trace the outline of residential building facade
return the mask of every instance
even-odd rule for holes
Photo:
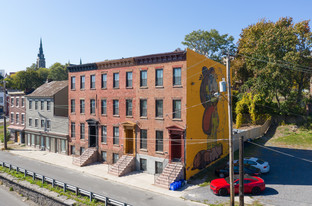
[[[38,87],[35,91],[28,95],[26,95],[26,120],[25,137],[27,146],[35,147],[39,149],[64,154],[68,154],[68,106],[67,102],[68,98],[68,80],[64,81],[56,81],[48,82]]]
[[[9,98],[9,114],[10,124],[8,128],[9,132],[10,130],[11,139],[14,139],[15,142],[20,143],[25,143],[25,136],[24,131],[26,123],[26,106],[25,93],[22,91],[17,91],[15,92],[8,92]],[[0,100],[1,102],[1,98],[0,96]]]
[[[117,163],[122,156],[132,156],[135,160],[135,168],[153,174],[161,173],[167,164],[173,162],[181,162],[187,179],[200,170],[226,154],[225,147],[216,142],[217,138],[223,139],[228,138],[226,130],[219,134],[218,127],[221,123],[225,130],[226,117],[222,113],[227,111],[224,100],[220,98],[213,104],[207,101],[216,101],[212,94],[218,92],[218,81],[225,77],[225,67],[221,64],[215,62],[190,50],[127,58],[80,65],[72,65],[68,67],[69,73],[68,103],[69,107],[69,132],[70,136],[69,145],[70,154],[82,154],[88,148],[94,148],[98,154],[98,159],[109,164]],[[197,165],[201,158],[207,158],[205,163]],[[218,155],[211,151],[218,147]],[[219,109],[223,115],[218,116]],[[208,143],[210,138],[214,144]],[[203,78],[208,82],[203,83]],[[205,157],[210,155],[214,158]],[[218,104],[222,105],[217,109]]]

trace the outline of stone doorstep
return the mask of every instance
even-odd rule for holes
[[[58,202],[64,203],[66,205],[76,205],[77,202],[75,200],[69,199],[65,196],[62,196],[55,192],[48,190],[49,189],[39,187],[38,185],[32,184],[27,181],[15,179],[14,177],[6,173],[0,173],[0,176],[3,178],[15,183],[16,184],[26,188],[26,190],[34,191],[43,195],[44,196],[48,197],[50,199],[55,200]]]

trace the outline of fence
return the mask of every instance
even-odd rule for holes
[[[234,141],[234,151],[238,150],[239,146],[239,141],[238,141],[240,136],[243,136],[245,141],[249,139],[254,139],[262,136],[266,133],[270,126],[271,122],[271,121],[269,118],[262,126],[258,126],[254,128],[238,133],[233,135]]]
[[[0,161],[0,165],[3,167],[9,168],[10,170],[14,170],[18,172],[23,173],[25,177],[30,176],[35,180],[37,179],[42,181],[42,185],[45,182],[50,183],[53,187],[57,186],[62,187],[64,192],[68,190],[76,193],[76,195],[81,195],[88,196],[91,202],[94,199],[105,203],[105,206],[132,206],[129,204],[125,203],[115,200],[111,198],[100,195],[86,190],[66,183],[57,180],[34,172],[26,169],[3,162]]]

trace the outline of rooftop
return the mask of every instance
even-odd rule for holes
[[[56,81],[48,82],[44,84],[39,87],[33,92],[30,94],[26,96],[28,97],[52,97],[61,90],[68,86],[68,80],[63,80],[65,81]]]

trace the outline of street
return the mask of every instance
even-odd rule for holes
[[[3,206],[25,206],[29,205],[25,203],[21,200],[22,199],[17,197],[17,194],[13,194],[13,192],[10,192],[6,190],[6,189],[2,187],[4,186],[0,186],[0,205]]]
[[[148,205],[155,206],[159,206],[159,204],[171,206],[182,205],[180,206],[189,205],[198,205],[198,203],[187,201],[177,198],[166,196],[159,194],[120,184],[95,177],[79,172],[65,168],[52,165],[45,163],[40,162],[11,154],[12,153],[0,151],[0,161],[7,162],[44,175],[50,177],[54,178],[59,180],[82,188],[93,192],[99,194],[104,195],[129,204],[136,206],[144,206]]]

